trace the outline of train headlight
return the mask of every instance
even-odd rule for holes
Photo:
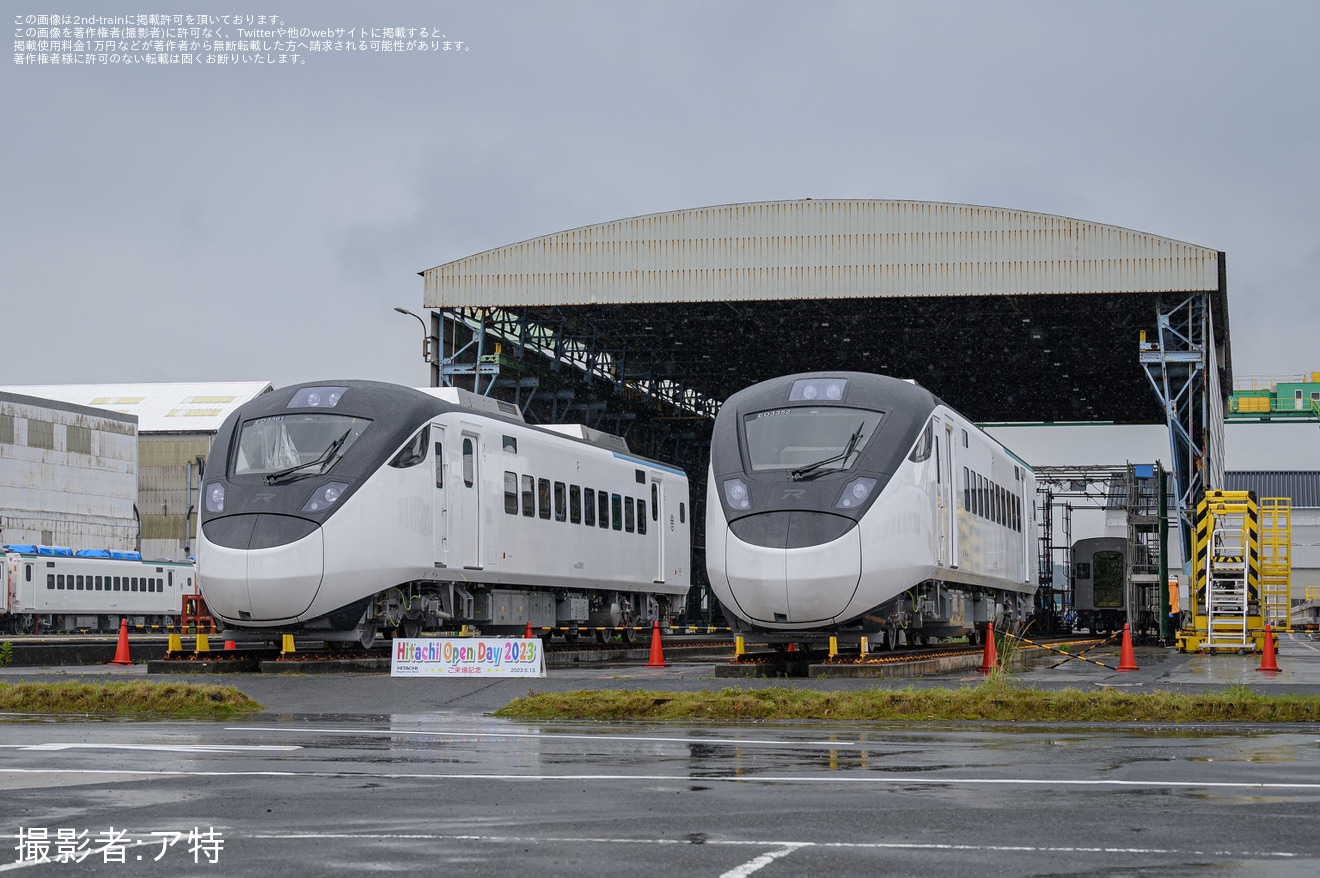
[[[325,511],[337,501],[349,487],[347,483],[332,482],[318,488],[307,501],[301,509],[305,512],[318,512]]]
[[[835,504],[835,508],[847,509],[859,507],[865,503],[877,484],[877,479],[866,477],[859,477],[847,483]]]
[[[723,485],[726,501],[732,509],[750,509],[750,498],[747,484],[738,478],[724,480]]]
[[[833,401],[841,400],[847,383],[847,379],[841,378],[822,378],[818,379],[800,379],[795,381],[790,389],[789,401],[809,401],[823,398]]]
[[[225,491],[225,486],[221,483],[214,483],[207,488],[206,493],[205,504],[208,512],[215,513],[220,513],[224,511]]]
[[[287,404],[286,408],[302,408],[311,407],[332,408],[336,406],[347,388],[339,386],[321,386],[303,388],[296,392]]]

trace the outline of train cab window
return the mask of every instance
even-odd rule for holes
[[[1122,552],[1094,552],[1093,559],[1094,565],[1093,598],[1094,606],[1098,608],[1122,608],[1124,604],[1123,596],[1124,560]]]
[[[647,531],[646,508],[646,500],[639,498],[636,500],[637,514],[637,533],[644,535]]]
[[[594,490],[589,488],[583,488],[583,522],[585,526],[590,527],[595,526],[596,522],[596,495]]]
[[[554,484],[554,520],[561,522],[566,521],[567,517],[566,487],[565,483],[556,481]]]
[[[465,487],[470,488],[474,486],[475,468],[475,457],[473,440],[468,438],[464,438],[463,443],[463,460],[462,464],[463,470],[463,479]]]
[[[444,471],[443,464],[442,443],[436,442],[434,446],[435,487],[439,489],[444,487]]]
[[[612,529],[619,532],[622,528],[623,522],[622,513],[623,507],[622,496],[616,493],[610,495],[611,510],[612,518]]]
[[[654,483],[651,486],[651,509],[652,521],[658,521],[659,508],[658,495],[658,485]]]
[[[551,510],[550,506],[551,494],[550,481],[547,479],[538,479],[537,486],[538,513],[540,518],[548,520],[551,516]]]
[[[919,462],[927,460],[930,456],[934,438],[933,421],[928,421],[923,432],[909,456],[909,460],[913,462]]]
[[[534,506],[534,480],[532,476],[524,475],[522,478],[522,515],[525,517],[534,517],[535,513]]]
[[[686,524],[685,513],[685,504],[680,502],[679,507],[679,520],[680,524]]]
[[[635,521],[634,500],[630,497],[625,497],[623,506],[626,532],[631,533],[635,532]]]
[[[429,438],[429,425],[424,427],[407,442],[395,455],[389,462],[389,466],[396,468],[408,468],[421,463],[425,460]]]
[[[582,505],[581,488],[577,485],[570,485],[569,490],[569,519],[572,524],[580,524],[582,517]]]
[[[52,590],[55,589],[56,580],[55,578],[55,574],[47,574],[47,588]]]
[[[600,528],[609,528],[610,524],[610,502],[609,495],[604,491],[598,491],[598,524]]]
[[[519,512],[518,493],[518,478],[517,474],[506,471],[504,474],[504,509],[507,514],[515,515]]]
[[[517,452],[517,438],[505,435],[502,438],[502,449],[506,452],[516,454]]]

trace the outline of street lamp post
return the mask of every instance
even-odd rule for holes
[[[435,348],[433,343],[438,341],[432,333],[423,318],[413,312],[401,307],[395,306],[394,310],[399,313],[411,316],[418,320],[424,330],[422,357],[431,367],[431,386],[438,386],[439,358],[435,354]]]

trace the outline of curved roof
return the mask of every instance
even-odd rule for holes
[[[1216,250],[1125,228],[1036,212],[960,204],[891,200],[804,200],[710,206],[627,218],[559,232],[475,254],[424,271],[426,307],[500,307],[759,300],[1082,293],[1142,293],[1216,290],[1219,286],[1219,254]]]
[[[652,394],[656,387],[719,402],[743,387],[778,375],[821,370],[867,371],[916,380],[972,419],[983,422],[1052,421],[1163,423],[1165,413],[1139,360],[1139,334],[1157,332],[1159,314],[1174,311],[1193,294],[1206,296],[1213,335],[1207,362],[1218,363],[1217,389],[1232,387],[1224,254],[1213,249],[1111,225],[1021,210],[960,204],[891,200],[807,200],[709,206],[622,219],[555,233],[475,254],[424,270],[426,306],[494,327],[506,341],[535,339],[540,351],[573,352],[593,373]],[[560,390],[582,398],[581,383]]]

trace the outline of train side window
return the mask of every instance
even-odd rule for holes
[[[549,520],[551,516],[550,502],[551,498],[550,480],[546,479],[538,479],[537,484],[538,492],[538,514],[540,518]]]
[[[609,495],[604,491],[598,491],[598,524],[600,528],[610,528],[610,502]]]
[[[651,487],[651,509],[652,521],[658,521],[659,508],[658,495],[658,485],[653,483]]]
[[[475,465],[474,443],[472,439],[464,438],[463,443],[463,479],[465,487],[472,488],[474,483]]]
[[[517,438],[512,436],[502,435],[502,447],[505,452],[516,454],[517,452]]]
[[[970,512],[971,506],[970,472],[967,467],[963,467],[964,481],[963,497],[964,503],[964,510]]]
[[[1003,525],[1003,506],[1002,502],[1003,494],[1003,490],[997,483],[993,487],[993,509],[996,523]]]
[[[582,517],[582,505],[581,488],[577,485],[570,485],[569,490],[569,519],[572,524],[580,524]]]
[[[121,577],[116,576],[113,578],[114,586],[113,591],[121,591]]]
[[[47,574],[47,588],[52,590],[55,589],[55,574]]]
[[[625,497],[623,506],[625,521],[625,531],[632,534],[635,530],[635,520],[634,501],[632,497]]]
[[[390,466],[396,468],[408,468],[419,464],[425,460],[426,453],[429,440],[429,424],[411,438],[395,455],[389,462]]]
[[[130,592],[137,592],[139,589],[139,577],[131,577],[131,583]]]
[[[56,580],[57,586],[56,584],[57,590],[65,590],[65,578],[64,574],[57,574]]]
[[[586,527],[593,527],[596,523],[596,495],[594,489],[583,488],[583,522]]]
[[[435,486],[435,488],[444,488],[442,443],[436,442],[434,445]]]
[[[623,525],[622,512],[623,507],[622,498],[620,494],[615,493],[610,495],[612,519],[612,528],[616,531],[620,531]]]
[[[972,472],[972,510],[973,514],[980,515],[980,474]]]
[[[84,590],[84,575],[77,575],[75,578],[75,586],[76,590]]]
[[[937,484],[942,484],[942,469],[940,451],[940,443],[937,436],[933,442],[935,458],[936,476]]]
[[[567,520],[566,507],[566,487],[565,483],[556,481],[554,484],[554,520],[562,522]]]
[[[969,447],[969,435],[967,430],[962,430],[962,443],[965,448]]]
[[[534,517],[535,513],[534,506],[534,480],[532,476],[525,474],[522,478],[522,515],[525,517]]]
[[[518,477],[515,473],[506,471],[504,474],[504,506],[506,514],[516,515],[518,512]]]
[[[646,509],[646,500],[639,498],[636,500],[637,512],[637,533],[643,535],[647,532]]]
[[[30,583],[33,579],[33,564],[25,564],[25,581]]]
[[[95,576],[95,590],[99,591],[103,590],[103,576]]]
[[[679,518],[680,524],[686,524],[685,511],[685,504],[680,502],[679,507]]]

